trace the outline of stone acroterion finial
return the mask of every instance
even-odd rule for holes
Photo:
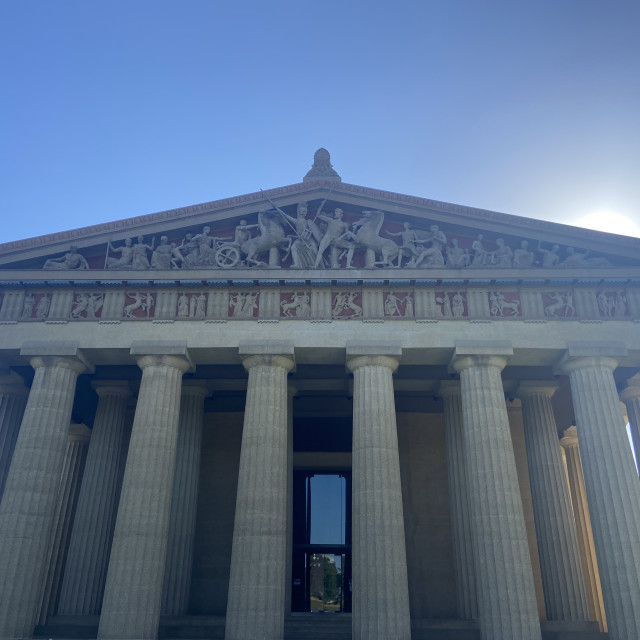
[[[334,170],[332,166],[329,152],[323,148],[319,148],[314,155],[314,161],[312,167],[303,178],[303,182],[306,182],[319,179],[324,179],[335,180],[340,182],[341,178],[338,173]]]

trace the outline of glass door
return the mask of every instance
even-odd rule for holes
[[[351,611],[351,471],[325,471],[295,470],[294,475],[293,502],[292,612],[335,613]]]

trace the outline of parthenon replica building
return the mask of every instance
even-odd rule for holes
[[[357,186],[343,182],[321,148],[303,181],[286,187],[0,245],[0,639],[27,638],[321,640],[638,640],[640,636],[640,484],[626,427],[628,421],[640,452],[640,240]]]

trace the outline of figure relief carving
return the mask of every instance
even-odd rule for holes
[[[552,268],[558,265],[560,258],[559,252],[560,248],[557,244],[552,245],[551,249],[546,249],[542,248],[542,244],[540,242],[538,245],[538,251],[542,256],[542,268]]]
[[[280,304],[282,312],[282,316],[287,317],[297,317],[306,318],[310,317],[310,295],[306,292],[296,292],[289,294],[281,294],[281,300]]]
[[[362,316],[362,297],[360,293],[352,292],[338,292],[335,296],[333,301],[332,314],[333,318],[353,318]]]
[[[230,294],[229,298],[230,316],[236,318],[251,318],[255,317],[258,309],[258,304],[259,292],[239,292]]]
[[[612,292],[601,291],[597,296],[598,305],[600,313],[603,317],[611,318],[612,317],[625,317],[627,314],[627,300],[624,291]]]
[[[105,261],[105,268],[110,269],[119,269],[128,270],[133,268],[133,255],[134,255],[132,239],[131,238],[127,238],[124,245],[119,247],[114,247],[109,240],[107,244],[107,253]],[[121,254],[119,258],[109,256],[109,252]]]
[[[79,319],[83,318],[88,319],[95,319],[100,316],[100,312],[102,308],[104,300],[103,294],[85,293],[80,293],[75,296],[70,315],[71,319]]]
[[[136,244],[133,245],[132,264],[132,268],[138,270],[146,270],[150,268],[150,263],[148,257],[148,252],[152,252],[154,250],[155,240],[155,236],[152,240],[151,245],[144,244],[144,236],[138,236]]]
[[[528,249],[528,240],[522,240],[520,244],[520,248],[515,250],[513,253],[513,266],[517,268],[529,268],[533,266],[535,255],[533,252]]]
[[[435,297],[436,304],[439,306],[441,316],[447,318],[459,318],[467,316],[467,306],[465,294],[458,291],[456,292],[436,292]]]
[[[24,319],[33,318],[33,312],[35,304],[35,296],[31,293],[27,293],[24,298],[23,303],[23,308],[21,316]]]
[[[313,217],[306,201],[297,203],[295,213],[290,209],[286,211],[269,200],[274,209],[254,213],[249,224],[245,218],[213,235],[211,226],[205,225],[199,233],[188,232],[180,239],[163,234],[158,245],[153,237],[148,244],[141,235],[135,241],[128,237],[119,247],[107,242],[104,269],[149,270],[271,268],[310,269],[438,268],[443,269],[490,268],[508,269],[549,268],[573,269],[612,266],[607,259],[556,244],[544,246],[540,240],[534,249],[531,239],[519,239],[519,248],[512,250],[510,243],[516,246],[514,238],[485,238],[482,232],[473,239],[464,236],[452,237],[437,225],[422,221],[422,227],[417,227],[415,222],[387,219],[388,214],[381,210],[364,209],[359,214],[337,207],[331,212],[323,212],[324,200]],[[73,245],[63,257],[47,259],[43,270],[90,269],[87,261]]]
[[[154,294],[143,292],[127,292],[125,297],[130,298],[134,301],[125,305],[123,311],[123,317],[126,319],[147,318],[151,317],[153,308],[155,304]]]
[[[49,313],[51,304],[51,299],[49,294],[44,294],[37,303],[36,308],[35,317],[39,319],[46,319]]]
[[[446,235],[439,229],[438,225],[431,225],[429,234],[425,239],[420,242],[425,243],[430,243],[430,247],[421,249],[418,255],[407,263],[407,267],[417,267],[424,263],[425,266],[436,266],[434,267],[444,266],[445,262],[442,251],[447,243]]]
[[[506,294],[498,291],[489,293],[490,312],[493,317],[503,317],[516,316],[520,315],[520,301],[517,296],[517,293],[512,293]]]
[[[446,263],[449,268],[464,268],[470,265],[472,257],[467,250],[463,249],[459,246],[459,242],[457,238],[452,238],[450,246],[446,250]]]
[[[385,297],[384,304],[384,315],[391,317],[411,317],[414,315],[413,308],[413,297],[409,294],[397,294],[393,292],[389,292]]]
[[[573,304],[573,291],[566,291],[564,292],[547,292],[543,294],[545,316],[560,318],[574,317],[576,314],[576,310]]]
[[[353,232],[349,230],[349,225],[343,221],[343,209],[337,208],[334,212],[333,217],[321,213],[316,216],[326,223],[324,234],[320,240],[316,258],[313,265],[314,268],[319,268],[323,260],[325,251],[329,248],[329,252],[330,268],[335,269],[340,268],[339,260],[346,256],[346,269],[353,269],[352,260],[355,249],[355,245],[356,237]]]
[[[177,317],[182,319],[187,318],[204,319],[206,315],[206,295],[202,292],[189,294],[182,292],[177,301]]]
[[[52,258],[45,261],[43,268],[45,270],[88,270],[90,267],[86,260],[78,251],[76,246],[71,246],[69,252],[59,258]]]

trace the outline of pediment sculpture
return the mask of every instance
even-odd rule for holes
[[[93,269],[145,271],[150,270],[237,269],[375,269],[379,268],[410,269],[463,269],[502,268],[507,269],[594,268],[613,266],[607,258],[567,246],[520,238],[488,237],[472,230],[464,237],[458,228],[452,232],[426,220],[408,221],[387,216],[383,210],[369,209],[347,213],[340,207],[324,211],[324,201],[312,215],[305,201],[298,203],[294,211],[286,211],[278,206],[235,221],[235,226],[205,225],[199,230],[167,233],[150,239],[141,235],[118,242],[108,242],[101,256],[93,250],[94,255],[85,257],[74,245],[62,256],[47,259],[41,267],[45,270],[74,270]]]

